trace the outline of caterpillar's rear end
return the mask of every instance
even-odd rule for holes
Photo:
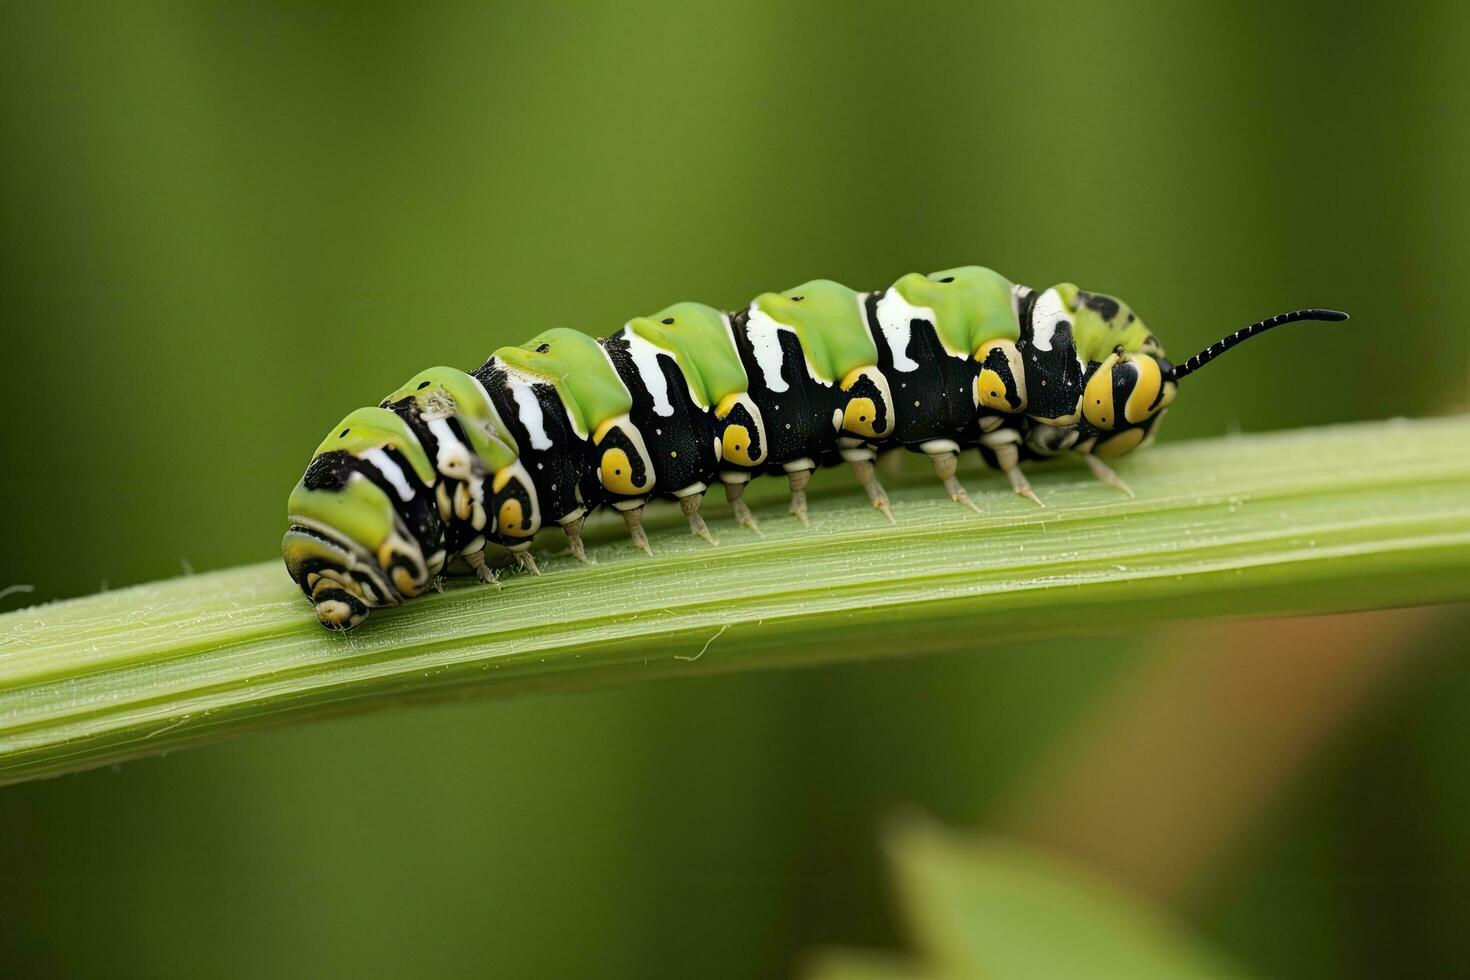
[[[492,540],[516,548],[528,548],[534,511],[515,449],[486,393],[474,377],[452,368],[438,367],[421,373],[375,408],[360,409],[347,417],[322,444],[288,503],[290,526],[282,545],[288,571],[311,600],[322,625],[335,630],[357,626],[372,608],[394,605],[425,592],[454,556],[463,556],[472,569],[488,576],[482,553]]]
[[[824,279],[759,297],[734,314],[687,302],[630,322],[601,340],[568,329],[549,330],[520,346],[502,348],[472,374],[441,366],[422,372],[375,407],[354,411],[323,441],[290,499],[283,558],[325,627],[343,631],[360,623],[371,609],[396,605],[433,587],[439,574],[458,564],[492,582],[486,548],[504,547],[527,572],[539,573],[529,547],[539,529],[560,526],[575,558],[586,560],[579,529],[589,510],[608,505],[623,515],[635,545],[650,551],[640,518],[644,504],[657,497],[678,500],[694,533],[713,543],[698,508],[708,486],[720,482],[740,524],[757,527],[741,493],[754,475],[784,473],[791,485],[791,514],[806,523],[805,484],[816,467],[848,462],[876,509],[893,518],[872,463],[879,450],[901,446],[928,456],[955,501],[975,508],[955,474],[958,453],[971,447],[1007,475],[1015,491],[1040,504],[1019,466],[1025,459],[1078,455],[1104,482],[1128,490],[1104,460],[1147,444],[1183,378],[1242,340],[1277,325],[1301,319],[1343,319],[1345,315],[1315,309],[1286,314],[1244,329],[1175,367],[1145,325],[1120,301],[1064,283],[1039,292],[1012,283],[991,270],[973,266],[902,278],[886,290],[864,294]]]

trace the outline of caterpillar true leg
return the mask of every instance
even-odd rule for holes
[[[712,545],[717,545],[699,511],[703,496],[703,490],[679,497],[680,507],[689,524],[691,533]]]
[[[484,549],[476,552],[468,553],[462,556],[481,583],[496,585],[496,589],[501,587],[497,572],[486,563]]]
[[[806,488],[810,481],[813,470],[803,469],[788,472],[788,477],[791,496],[789,511],[803,526],[809,526],[806,492]]]
[[[997,463],[1008,478],[1016,493],[1030,500],[1038,506],[1045,507],[1044,503],[1035,493],[1026,477],[1019,467],[1019,452],[1013,443],[994,448]]]
[[[853,471],[873,506],[883,514],[891,523],[894,519],[887,494],[878,479],[872,459],[854,459],[850,461]]]
[[[653,555],[642,521],[642,505],[630,508],[622,509],[621,513],[628,529],[633,545],[650,557]]]
[[[581,528],[585,520],[585,513],[561,525],[568,540],[569,550],[572,556],[581,563],[588,564],[589,560],[586,555],[585,546],[580,534]]]
[[[541,572],[528,543],[528,545],[523,549],[511,552],[521,569],[528,572],[534,576],[540,576]]]
[[[760,528],[751,508],[742,498],[746,483],[742,482],[724,482],[727,501],[737,522],[753,531],[757,534],[761,534]]]
[[[954,501],[959,503],[975,512],[980,513],[979,509],[956,476],[958,454],[953,452],[931,455],[936,472]]]
[[[1082,453],[1095,477],[1101,482],[1126,494],[1131,498],[1135,497],[1134,491],[1115,471],[1099,458],[1091,453]]]

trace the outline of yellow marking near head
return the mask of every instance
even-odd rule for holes
[[[616,427],[623,417],[619,416],[607,419],[600,423],[594,432],[593,439],[594,444],[600,444],[609,431]]]
[[[996,411],[1007,412],[1014,411],[1006,397],[1006,386],[1004,381],[997,372],[989,369],[983,369],[976,380],[976,399],[979,405]]]
[[[849,399],[844,411],[842,426],[845,430],[872,438],[879,438],[880,432],[876,429],[877,409],[872,399],[865,397]]]
[[[1088,421],[1098,428],[1106,430],[1113,428],[1117,421],[1114,416],[1112,371],[1114,366],[1118,361],[1118,355],[1114,352],[1098,368],[1086,385],[1083,397],[1083,412]]]
[[[872,365],[851,370],[841,381],[841,390],[850,392],[861,379],[868,378],[875,393],[872,397],[863,396],[850,399],[845,408],[838,428],[871,438],[882,438],[889,434],[893,427],[890,392],[885,377]],[[885,429],[877,428],[881,409],[887,409],[883,414],[889,423]]]
[[[427,575],[424,583],[418,583],[411,568],[401,564],[393,565],[394,559],[404,553],[394,538],[390,538],[381,545],[377,552],[378,561],[381,567],[388,570],[392,584],[404,598],[420,595],[427,585]]]
[[[400,566],[392,569],[392,577],[395,586],[404,597],[413,597],[418,595],[420,590],[407,568]]]
[[[983,365],[994,351],[999,351],[1006,359],[1014,385],[1013,393],[1019,400],[1019,405],[1013,408],[1007,399],[1008,387],[1004,379],[996,370],[983,368],[976,380],[973,394],[977,405],[1007,413],[1023,412],[1027,406],[1027,395],[1023,360],[1015,344],[1009,340],[996,340],[985,344],[976,351],[974,359]]]
[[[725,428],[722,435],[721,454],[724,459],[740,465],[751,466],[756,465],[756,461],[752,459],[749,453],[751,443],[750,434],[745,426],[737,424],[731,424]]]
[[[497,493],[501,492],[515,475],[512,469],[506,468],[496,473],[492,481],[491,486],[492,492]]]
[[[1138,447],[1146,435],[1145,428],[1133,428],[1120,433],[1097,446],[1094,451],[1095,455],[1105,458],[1119,456],[1127,453]]]
[[[524,514],[520,501],[515,499],[507,499],[501,503],[498,513],[498,519],[497,530],[503,535],[515,537],[529,537],[531,533],[524,520]]]
[[[603,486],[611,492],[632,497],[647,490],[647,480],[641,487],[634,482],[632,467],[628,456],[623,449],[614,447],[604,452],[601,458],[600,473]]]
[[[1126,361],[1134,366],[1137,372],[1137,380],[1125,403],[1124,416],[1128,422],[1137,423],[1146,420],[1153,412],[1153,404],[1160,392],[1163,382],[1162,373],[1156,359],[1150,356],[1137,354],[1125,355]]]

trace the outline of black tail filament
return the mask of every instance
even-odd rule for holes
[[[1309,320],[1335,322],[1349,319],[1348,313],[1323,309],[1305,309],[1280,314],[1245,327],[1222,339],[1196,354],[1183,363],[1174,367],[1171,376],[1176,381],[1198,370],[1230,349],[1259,334],[1278,326],[1290,323]]]

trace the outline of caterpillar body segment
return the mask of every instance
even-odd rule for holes
[[[1300,319],[1345,319],[1345,315],[1316,309],[1284,314],[1237,332],[1174,368],[1153,334],[1123,302],[1064,283],[1037,292],[978,266],[902,276],[889,288],[864,294],[827,279],[758,295],[747,307],[728,313],[697,303],[680,303],[630,321],[602,340],[565,328],[547,330],[521,345],[501,348],[473,373],[440,366],[417,374],[375,407],[355,410],[324,439],[290,498],[282,556],[325,627],[348,630],[374,609],[420,595],[446,570],[465,570],[493,583],[486,547],[507,548],[522,569],[540,574],[530,546],[538,530],[562,527],[573,557],[586,561],[579,530],[589,511],[606,505],[622,514],[635,547],[651,554],[641,511],[651,498],[677,499],[694,535],[715,543],[699,510],[705,491],[719,482],[739,523],[759,533],[755,515],[741,497],[747,482],[761,474],[784,474],[790,483],[792,516],[807,524],[806,487],[816,467],[847,463],[877,511],[893,516],[874,464],[878,450],[901,446],[929,456],[946,491],[958,504],[978,509],[956,475],[958,456],[970,448],[1007,475],[1014,490],[1040,504],[1020,466],[1026,460],[1081,454],[1098,480],[1132,494],[1105,461],[1147,444],[1177,393],[1178,380],[1252,335]]]

